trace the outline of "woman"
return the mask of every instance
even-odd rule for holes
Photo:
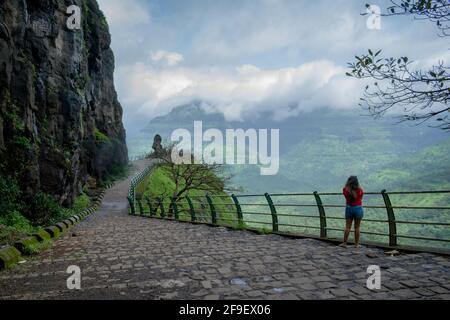
[[[360,226],[364,215],[364,211],[362,205],[362,200],[364,193],[363,189],[359,186],[358,178],[355,176],[351,176],[348,180],[343,190],[343,194],[346,200],[346,209],[345,213],[346,221],[346,225],[344,237],[344,242],[340,245],[346,248],[349,235],[350,234],[353,222],[354,220],[355,236],[355,246],[359,249],[360,235]]]

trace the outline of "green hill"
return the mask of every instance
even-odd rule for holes
[[[222,114],[209,114],[203,110],[200,102],[177,107],[169,114],[152,120],[139,136],[129,137],[128,145],[131,155],[150,151],[154,135],[160,133],[167,142],[172,131],[178,128],[184,128],[193,131],[193,121],[202,120],[205,129],[212,128],[223,130],[230,128],[280,129],[280,172],[275,176],[260,176],[258,166],[228,166],[227,170],[235,174],[233,182],[236,187],[243,187],[247,193],[285,192],[339,191],[348,176],[354,174],[358,175],[366,189],[376,191],[383,189],[423,190],[428,189],[434,190],[448,187],[450,180],[447,169],[450,165],[450,136],[445,132],[425,126],[413,126],[406,124],[396,124],[394,119],[384,119],[376,120],[356,114],[352,111],[338,111],[325,108],[303,113],[280,122],[273,121],[268,117],[261,117],[242,122],[226,122]]]

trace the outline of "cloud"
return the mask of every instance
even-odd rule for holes
[[[104,13],[110,26],[113,28],[125,28],[130,27],[141,24],[145,24],[150,22],[150,14],[146,7],[142,5],[139,1],[135,0],[129,0],[125,1],[121,0],[98,0],[100,7]]]
[[[248,74],[255,73],[261,71],[261,69],[253,65],[245,64],[247,65],[240,66],[236,68],[237,72],[243,75]]]
[[[162,62],[166,64],[167,66],[172,67],[177,65],[184,60],[182,55],[176,52],[168,52],[163,50],[159,50],[155,52],[151,51],[151,60],[155,62]]]
[[[366,24],[367,16],[360,16],[366,10],[364,2],[343,0],[328,1],[268,0],[243,0],[239,1],[219,0],[212,1],[194,0],[185,1],[173,0],[99,0],[111,27],[112,41],[116,64],[116,88],[124,109],[124,116],[126,128],[136,127],[136,120],[147,122],[149,118],[168,113],[175,106],[198,99],[211,103],[210,109],[224,113],[228,119],[244,119],[257,116],[269,111],[276,120],[296,115],[301,110],[307,110],[323,106],[337,108],[356,108],[366,83],[344,76],[346,65],[368,49],[377,50],[382,49],[383,57],[407,56],[419,67],[423,68],[437,63],[439,59],[449,60],[448,54],[434,24],[409,17],[382,17],[382,30],[368,30]],[[384,10],[391,4],[389,0],[380,0],[376,3]]]
[[[216,68],[204,69],[182,68],[159,69],[149,65],[139,63],[119,68],[117,77],[119,84],[128,95],[122,97],[122,103],[128,107],[134,106],[132,113],[150,118],[166,113],[172,108],[178,105],[196,100],[204,101],[210,104],[210,111],[222,112],[228,120],[244,120],[262,112],[268,112],[278,121],[297,113],[301,110],[309,110],[320,107],[350,108],[356,105],[360,91],[358,87],[362,83],[357,83],[352,79],[345,77],[345,69],[328,60],[321,60],[307,63],[296,67],[276,69],[261,69],[254,66],[246,65],[238,67],[234,72]]]

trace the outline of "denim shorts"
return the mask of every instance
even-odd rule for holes
[[[359,220],[363,219],[364,215],[364,210],[362,206],[346,206],[346,208],[345,215],[346,219],[359,219]]]

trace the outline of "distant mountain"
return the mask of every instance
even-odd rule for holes
[[[221,128],[232,125],[226,122],[224,116],[218,113],[210,114],[206,113],[202,106],[201,102],[197,101],[190,104],[179,106],[173,109],[168,115],[154,118],[149,123],[142,131],[145,134],[153,135],[157,133],[168,139],[173,130],[180,128],[193,129],[193,123],[197,120],[202,120],[206,129],[211,128]]]
[[[193,122],[202,119],[204,129],[213,128],[222,129],[231,128],[280,129],[280,173],[275,176],[260,176],[258,166],[233,166],[226,168],[235,174],[234,184],[243,187],[249,192],[323,191],[339,190],[347,177],[352,174],[357,174],[366,188],[377,191],[381,188],[405,188],[424,189],[419,186],[431,188],[443,185],[450,180],[450,175],[442,175],[446,168],[450,167],[450,136],[441,130],[420,126],[412,126],[406,123],[395,125],[395,120],[389,119],[375,120],[371,117],[361,116],[352,111],[338,111],[326,108],[304,113],[280,122],[274,121],[263,115],[244,122],[227,122],[222,114],[207,114],[199,101],[174,108],[168,115],[152,119],[139,136],[127,142],[131,153],[148,152],[151,147],[153,136],[158,133],[168,140],[172,131],[178,128],[184,128],[193,131]]]

